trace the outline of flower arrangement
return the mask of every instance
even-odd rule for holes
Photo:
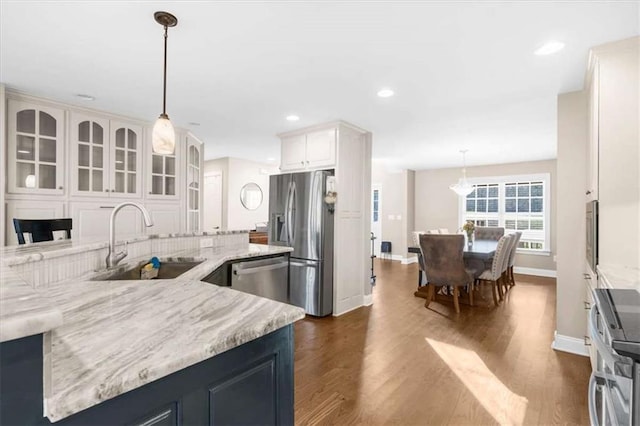
[[[462,230],[466,232],[466,233],[469,237],[474,233],[475,229],[475,224],[473,223],[474,222],[469,220],[462,226]]]

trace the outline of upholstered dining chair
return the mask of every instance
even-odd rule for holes
[[[522,231],[518,231],[511,235],[515,235],[514,239],[509,256],[508,262],[507,277],[510,286],[515,286],[515,280],[513,270],[515,259],[517,248],[522,235]]]
[[[460,313],[459,302],[460,287],[467,287],[470,304],[473,305],[473,292],[474,272],[466,269],[463,260],[464,236],[457,234],[446,235],[434,234],[422,234],[420,238],[420,244],[423,260],[423,266],[427,275],[427,293],[425,307],[428,307],[435,294],[435,287],[453,286],[453,301],[455,312]]]
[[[438,229],[439,233],[442,234],[448,234],[450,233],[448,229],[446,228],[442,228]]]
[[[492,293],[495,306],[499,305],[498,296],[499,287],[502,279],[502,268],[505,262],[505,258],[508,254],[506,249],[509,242],[509,236],[504,236],[499,239],[493,261],[490,269],[485,270],[478,278],[478,280],[481,284],[490,283],[492,288]]]
[[[72,222],[72,218],[52,219],[20,219],[14,218],[13,222],[18,242],[21,245],[26,243],[24,233],[28,234],[28,238],[30,243],[46,241],[50,241],[54,240],[53,231],[64,231],[65,239],[71,239]]]
[[[505,231],[504,227],[476,227],[474,232],[476,240],[490,240],[497,241],[504,235]]]
[[[516,234],[509,234],[504,236],[508,239],[506,240],[504,247],[504,256],[502,261],[501,270],[501,277],[498,283],[499,295],[501,301],[506,294],[510,287],[509,285],[508,272],[509,260],[512,248],[515,244]]]

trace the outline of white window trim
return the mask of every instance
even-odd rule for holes
[[[468,178],[467,180],[471,185],[484,184],[501,184],[510,181],[518,182],[535,181],[541,181],[543,185],[544,221],[545,225],[545,250],[517,249],[517,253],[532,255],[551,256],[551,222],[550,218],[551,214],[551,208],[550,197],[551,177],[550,173],[540,173],[538,174],[506,175],[502,176],[493,176]],[[458,196],[458,223],[462,224],[463,219],[466,212],[466,196]],[[504,222],[504,208],[501,202],[499,209],[500,222]],[[505,200],[503,184],[500,188],[500,201]]]

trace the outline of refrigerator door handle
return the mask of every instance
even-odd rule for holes
[[[287,195],[285,203],[284,226],[286,234],[286,244],[291,247],[290,227],[289,222],[290,224],[290,212],[291,190],[291,182],[289,182],[287,190]]]
[[[294,219],[295,215],[294,210],[294,206],[296,202],[296,185],[294,180],[290,185],[290,192],[288,210],[287,224],[288,228],[289,242],[290,247],[295,240],[295,226]]]

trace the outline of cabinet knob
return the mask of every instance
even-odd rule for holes
[[[301,164],[304,165],[304,161],[301,161]]]
[[[104,192],[109,192],[109,190],[107,189],[105,189]]]
[[[115,189],[111,189],[111,192],[115,192]]]
[[[592,193],[592,191],[591,190],[587,190],[586,193],[586,195],[588,195]]]
[[[149,191],[148,194],[151,194],[149,195],[153,194],[152,191]]]
[[[306,162],[307,166],[309,163],[308,159]]]
[[[59,186],[58,189],[62,190],[63,188],[63,186]]]

